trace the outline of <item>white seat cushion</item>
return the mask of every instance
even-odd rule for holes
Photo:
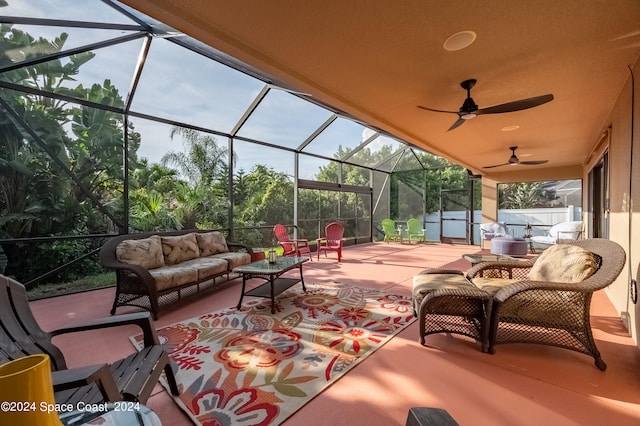
[[[575,239],[579,238],[582,230],[582,221],[570,221],[566,222],[562,222],[555,225],[549,230],[549,235],[557,239]]]
[[[556,238],[547,235],[545,236],[533,236],[531,237],[531,241],[536,243],[552,245],[556,243]]]

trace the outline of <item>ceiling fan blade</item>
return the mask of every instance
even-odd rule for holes
[[[458,114],[458,112],[456,111],[451,111],[435,109],[423,106],[418,105],[418,109],[419,108],[430,111],[436,112],[449,113]]]
[[[446,131],[450,131],[454,129],[455,129],[464,123],[467,120],[465,120],[460,117],[459,117],[457,121],[453,123],[449,129]]]
[[[496,165],[489,166],[485,166],[482,168],[486,169],[498,167],[507,165],[511,165],[511,163],[505,163]]]
[[[487,114],[494,114],[518,111],[531,108],[536,107],[553,100],[554,96],[550,93],[545,95],[523,99],[502,104],[479,109],[476,111],[476,115]]]
[[[519,164],[530,165],[535,165],[544,164],[548,162],[548,160],[536,160],[532,161],[520,161]]]

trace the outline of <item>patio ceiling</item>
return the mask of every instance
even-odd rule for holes
[[[520,160],[549,160],[547,164],[521,167],[551,171],[583,164],[607,127],[610,110],[630,76],[629,66],[636,62],[640,54],[640,2],[633,0],[584,1],[580,0],[546,1],[507,0],[448,2],[434,0],[382,1],[230,1],[121,0],[126,4],[251,66],[294,88],[420,147],[482,174],[503,172],[506,168],[483,169],[484,166],[505,163],[510,154],[508,147],[519,146]],[[480,116],[452,131],[446,131],[456,119],[456,115],[421,110],[418,105],[453,111],[458,110],[466,95],[459,82],[472,78],[479,80],[471,94],[480,108],[550,93],[556,98],[552,102],[525,111]],[[464,29],[477,33],[476,41],[464,50],[446,51],[442,45],[448,37]],[[520,126],[516,131],[502,131],[509,126]]]

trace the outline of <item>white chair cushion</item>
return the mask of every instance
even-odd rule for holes
[[[552,245],[556,243],[557,239],[553,237],[546,235],[548,236],[535,236],[531,237],[531,241],[536,243]]]
[[[582,230],[582,221],[570,221],[566,222],[562,222],[555,225],[549,230],[549,235],[557,240],[558,238],[563,239],[576,239],[579,237]]]
[[[504,222],[492,222],[490,223],[485,223],[480,225],[480,229],[484,235],[495,237],[501,236],[505,236],[509,235],[508,228]]]

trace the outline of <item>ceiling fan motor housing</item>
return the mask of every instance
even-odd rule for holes
[[[518,100],[480,109],[471,96],[470,92],[477,82],[475,79],[469,79],[462,82],[460,85],[467,93],[467,97],[458,111],[452,111],[435,109],[418,105],[419,108],[430,111],[457,114],[458,118],[447,131],[457,128],[467,120],[471,119],[479,115],[494,114],[518,111],[525,109],[532,108],[543,104],[549,102],[555,98],[550,94]],[[510,160],[510,163],[519,163],[514,153],[513,158],[515,161]]]
[[[519,147],[515,146],[510,147],[509,148],[512,152],[512,154],[508,161],[509,164],[515,164],[519,163],[519,160],[515,153],[515,150]]]
[[[464,102],[462,106],[459,110],[460,114],[472,114],[478,110],[478,106],[477,105],[471,97],[468,97]]]

